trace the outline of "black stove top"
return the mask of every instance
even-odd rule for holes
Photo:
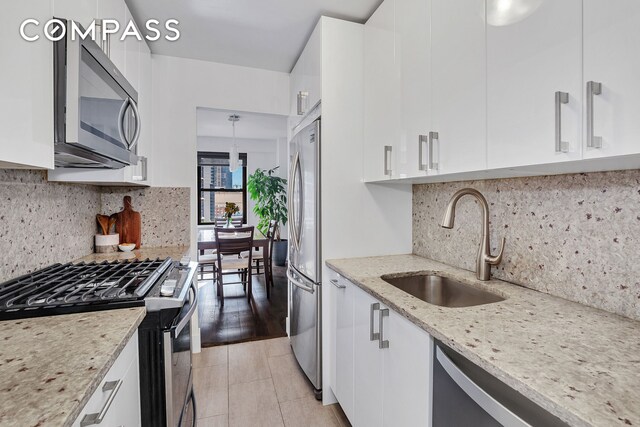
[[[9,319],[76,312],[128,307],[144,305],[144,298],[154,285],[175,266],[170,257],[166,259],[121,261],[114,262],[67,264],[57,264],[0,284],[0,319]]]

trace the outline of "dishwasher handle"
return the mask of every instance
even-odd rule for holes
[[[531,425],[507,408],[485,391],[472,380],[461,370],[454,363],[441,349],[440,347],[436,347],[436,359],[454,382],[479,406],[492,417],[502,425],[508,427],[531,427]]]

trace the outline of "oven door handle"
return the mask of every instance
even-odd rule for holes
[[[193,281],[190,286],[191,290],[194,292],[193,297],[190,301],[191,305],[187,313],[175,327],[174,336],[178,336],[182,331],[186,325],[190,322],[192,317],[194,313],[198,308],[197,299],[197,289]]]

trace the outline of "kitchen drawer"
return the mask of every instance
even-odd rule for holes
[[[137,331],[131,338],[103,379],[74,423],[74,427],[88,426],[93,424],[82,424],[83,419],[89,414],[97,414],[106,409],[104,417],[99,425],[96,420],[95,425],[132,427],[140,425],[140,403],[138,348],[138,336]],[[113,384],[118,381],[122,381],[119,387],[103,390],[106,384]],[[109,405],[109,400],[111,395],[115,395]]]

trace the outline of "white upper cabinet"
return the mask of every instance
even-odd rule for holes
[[[378,8],[367,22],[364,31],[364,172],[364,181],[375,181],[398,177],[405,173],[400,143],[400,82],[399,61],[396,56],[395,47],[395,8],[396,0],[386,0]]]
[[[144,39],[139,41],[135,36],[129,36],[124,40],[125,54],[125,69],[121,70],[124,74],[126,78],[136,91],[140,91],[140,62],[141,46],[145,43]],[[127,25],[130,21],[133,22],[133,18],[127,6],[125,6],[126,11],[124,25]]]
[[[576,160],[582,156],[582,141],[581,137],[583,88],[581,76],[582,70],[582,0],[574,0],[531,2],[534,6],[524,10],[502,9],[500,0],[487,0],[487,101],[488,169]]]
[[[70,19],[80,23],[83,27],[88,28],[89,26],[97,16],[98,0],[53,0],[53,17],[64,19]]]
[[[290,82],[290,126],[293,127],[300,123],[303,119],[320,100],[321,96],[322,46],[322,24],[319,20],[316,26],[291,73]]]
[[[395,54],[399,65],[401,98],[400,103],[400,138],[398,142],[397,159],[397,167],[399,175],[414,176],[425,175],[428,161],[427,146],[421,136],[427,136],[432,129],[431,124],[431,62],[430,58],[431,38],[430,30],[431,20],[431,0],[396,0],[395,13]]]
[[[640,152],[640,3],[636,0],[589,0],[584,2],[584,85],[582,89],[585,93],[585,158],[609,157]],[[591,84],[593,94],[589,94],[588,82],[594,82],[600,85],[599,95],[597,85]],[[589,141],[591,125],[593,138]],[[597,148],[599,141],[602,148]],[[592,110],[590,104],[593,99]]]
[[[110,19],[117,20],[120,25],[119,31],[117,33],[110,35],[108,54],[111,60],[114,64],[122,73],[126,73],[125,63],[126,59],[126,41],[120,41],[120,37],[124,29],[123,27],[126,23],[128,18],[127,7],[123,0],[98,0],[98,4],[97,19]]]
[[[48,1],[17,1],[4,5],[0,30],[0,48],[5,62],[0,69],[0,152],[0,167],[10,168],[15,167],[44,168],[54,168],[53,131],[53,53],[51,43],[43,37],[41,32],[33,26],[27,27],[26,34],[33,35],[40,34],[40,40],[29,42],[22,39],[18,30],[22,22],[29,17],[44,23],[53,16],[52,4]]]
[[[438,133],[432,135],[432,148],[435,173],[445,174],[486,169],[486,46],[485,37],[484,0],[432,0],[431,19],[431,83],[432,131]]]

